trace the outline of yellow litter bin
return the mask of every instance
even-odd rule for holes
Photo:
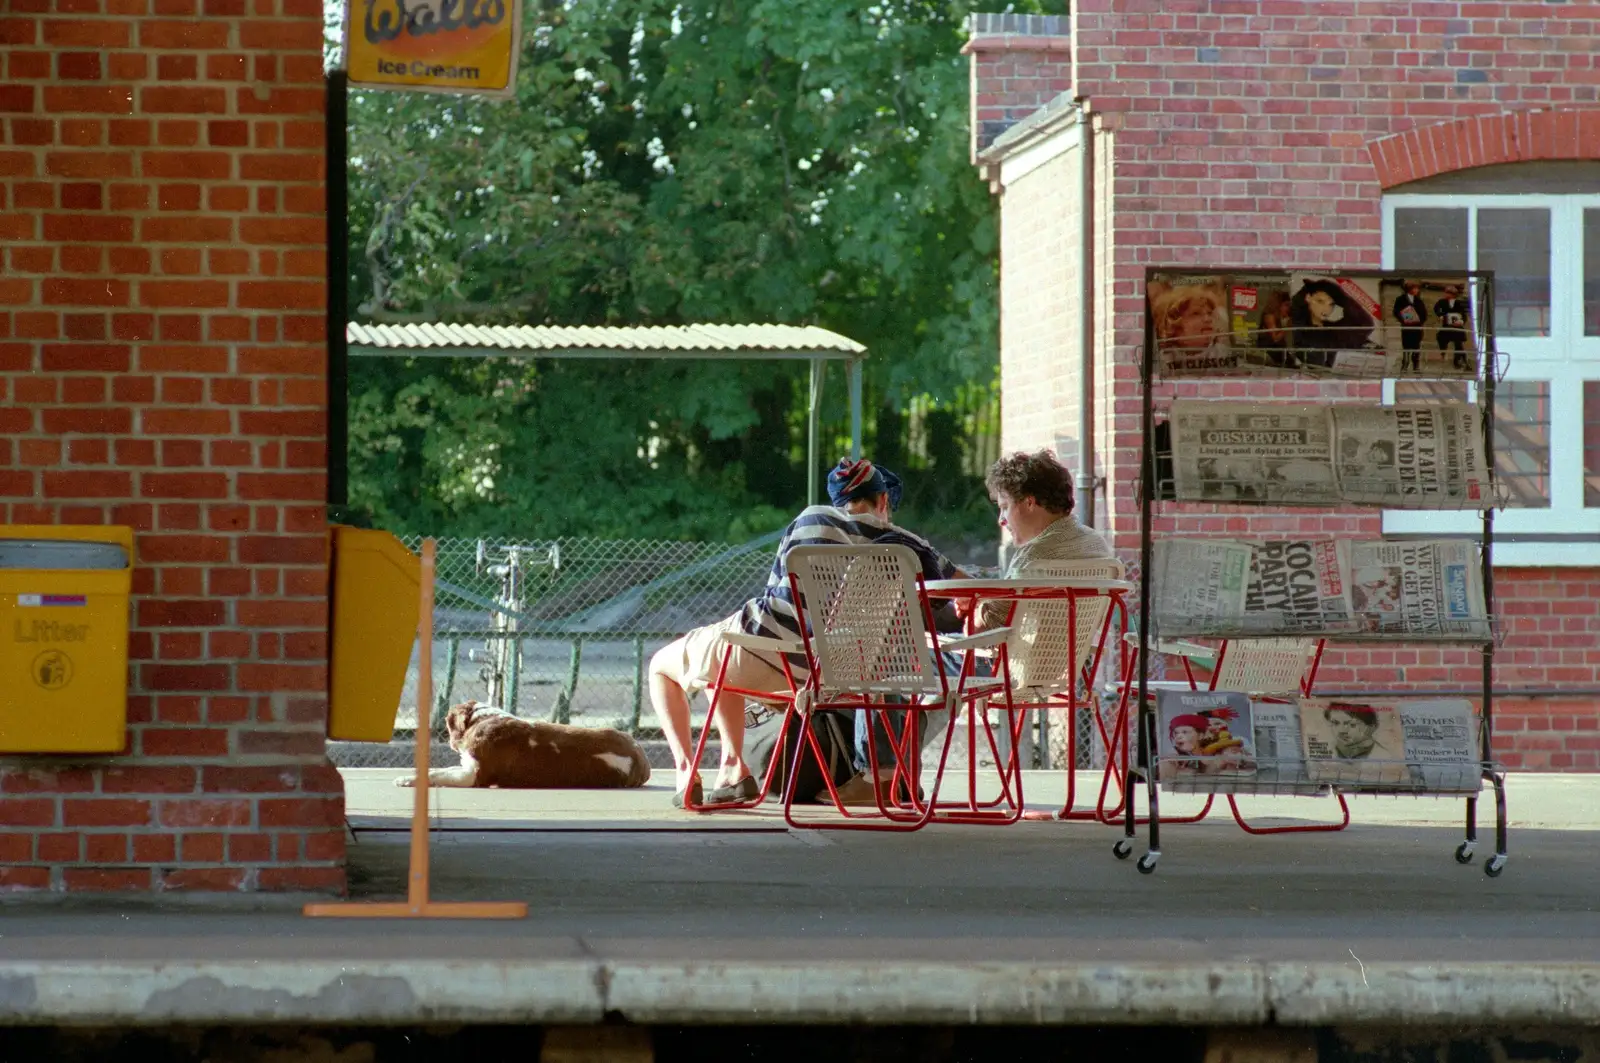
[[[129,612],[134,530],[120,526],[0,525],[0,753],[117,753],[125,748]]]
[[[330,739],[387,743],[391,738],[418,627],[421,561],[390,533],[336,525],[331,528],[333,579],[329,735]]]

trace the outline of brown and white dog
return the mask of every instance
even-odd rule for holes
[[[616,729],[579,727],[519,719],[501,709],[468,701],[450,708],[446,720],[450,747],[460,753],[460,767],[430,769],[429,785],[449,787],[570,789],[575,788],[628,788],[644,786],[652,772],[642,748],[633,738]],[[415,786],[413,775],[394,779],[397,786]]]

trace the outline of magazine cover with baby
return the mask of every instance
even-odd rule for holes
[[[1160,759],[1159,780],[1167,782],[1200,776],[1249,776],[1256,772],[1255,744],[1250,701],[1246,694],[1233,692],[1160,691],[1158,697]]]

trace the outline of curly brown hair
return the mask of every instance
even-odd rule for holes
[[[1017,452],[999,459],[989,469],[985,478],[985,485],[991,497],[997,501],[1002,494],[1014,501],[1032,496],[1040,506],[1053,513],[1064,514],[1072,512],[1075,502],[1071,472],[1048,450],[1041,450],[1032,454]]]

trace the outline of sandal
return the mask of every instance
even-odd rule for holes
[[[688,796],[687,804],[704,805],[702,783],[697,776],[686,790],[676,792],[672,799],[672,806],[683,810],[686,806],[686,792]]]
[[[760,788],[753,776],[746,776],[738,782],[718,787],[710,791],[706,798],[709,805],[730,804],[753,800],[759,796]]]

